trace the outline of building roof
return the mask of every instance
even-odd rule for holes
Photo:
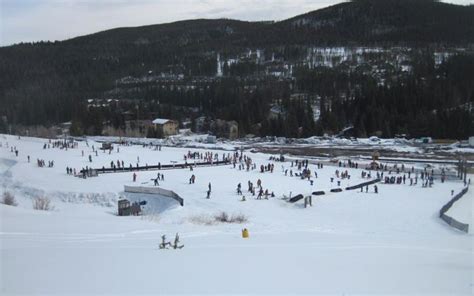
[[[164,124],[173,120],[168,119],[156,118],[152,123],[155,124]]]

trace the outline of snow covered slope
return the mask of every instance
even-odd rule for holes
[[[182,162],[188,148],[164,147],[159,151],[153,147],[121,146],[110,154],[100,151],[96,157],[91,145],[100,146],[95,141],[81,142],[76,149],[42,149],[47,140],[0,135],[0,191],[11,191],[19,202],[17,208],[0,204],[0,290],[3,295],[26,293],[57,294],[227,294],[314,294],[323,293],[346,294],[390,293],[401,294],[471,294],[473,287],[472,271],[473,267],[472,234],[464,234],[452,229],[437,217],[438,211],[450,198],[451,190],[459,191],[463,184],[453,181],[442,183],[435,181],[433,188],[422,188],[419,181],[417,186],[378,184],[379,194],[374,194],[372,185],[367,193],[356,190],[313,197],[313,207],[304,208],[302,202],[291,204],[283,200],[285,196],[338,187],[335,170],[347,170],[352,178],[342,180],[341,188],[368,180],[360,177],[362,170],[336,167],[327,165],[322,169],[310,164],[310,169],[319,173],[312,186],[308,180],[289,176],[289,170],[300,172],[288,162],[269,161],[270,155],[245,152],[257,165],[257,170],[244,171],[230,165],[190,169],[162,170],[166,179],[159,184],[164,188],[173,190],[185,199],[185,206],[146,195],[133,198],[148,200],[144,210],[146,215],[134,217],[117,217],[116,201],[125,195],[123,185],[152,186],[158,171],[137,172],[137,182],[132,182],[131,172],[105,174],[83,180],[66,174],[66,166],[78,169],[86,166],[109,167],[111,161],[123,160],[125,164],[147,164]],[[247,192],[247,181],[256,183],[260,178],[263,188],[276,193],[274,198],[258,200]],[[159,250],[160,236],[166,234],[170,241],[178,232],[185,247],[180,250]],[[248,221],[241,224],[217,223],[212,217],[222,211],[247,217]],[[37,211],[32,209],[32,199],[39,195],[50,197],[54,211]],[[54,167],[38,167],[35,159],[54,160]],[[274,172],[259,173],[259,166],[274,163]],[[251,238],[241,239],[242,228],[249,228]],[[236,192],[237,183],[241,184],[246,202]],[[209,181],[212,185],[211,199],[206,199]],[[196,176],[196,184],[188,184],[192,173]],[[12,145],[19,150],[18,158],[11,151]],[[220,156],[232,152],[212,150]],[[205,154],[206,150],[191,149]]]

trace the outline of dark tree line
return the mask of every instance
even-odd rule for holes
[[[474,41],[474,6],[461,6],[426,0],[360,0],[340,4],[277,23],[247,22],[231,20],[197,20],[150,26],[115,29],[59,42],[26,43],[0,48],[0,131],[6,131],[9,125],[51,125],[72,120],[77,132],[99,134],[104,123],[119,127],[124,124],[120,114],[139,105],[140,117],[147,115],[181,118],[203,116],[238,121],[241,132],[291,136],[333,133],[350,124],[354,125],[360,135],[368,135],[380,131],[387,137],[401,132],[416,135],[426,134],[442,137],[464,137],[472,133],[472,113],[466,104],[472,102],[473,68],[471,56],[454,57],[435,70],[429,55],[422,51],[415,61],[412,74],[382,86],[361,71],[350,71],[341,68],[331,69],[302,70],[297,73],[295,89],[290,89],[288,84],[271,81],[242,83],[244,77],[260,75],[264,69],[250,61],[224,66],[225,79],[202,90],[180,91],[161,89],[152,84],[126,89],[122,95],[126,100],[118,106],[89,109],[85,103],[87,99],[113,97],[113,91],[122,90],[117,80],[127,76],[142,77],[151,73],[181,73],[188,81],[197,76],[212,76],[216,74],[216,55],[220,52],[222,57],[236,56],[252,48],[261,48],[278,59],[298,63],[306,54],[309,46],[404,46],[409,45],[419,49],[429,46],[467,46]],[[290,94],[296,91],[312,94],[307,100],[289,100]],[[320,104],[321,116],[317,123],[309,119],[313,116],[310,105]],[[276,117],[269,116],[268,109],[275,104],[280,105],[284,112]],[[199,114],[182,107],[198,108]]]
[[[398,134],[406,134],[412,136],[431,136],[439,138],[451,138],[464,139],[472,135],[474,120],[474,56],[460,55],[453,57],[435,69],[432,59],[432,55],[422,55],[415,63],[413,74],[401,78],[387,85],[378,85],[372,77],[351,73],[342,73],[334,70],[320,69],[300,74],[299,87],[310,92],[316,92],[321,95],[321,119],[318,123],[323,131],[333,133],[350,125],[354,125],[358,137],[377,134],[386,137],[392,137]],[[342,98],[337,96],[340,90],[346,95]],[[331,102],[329,109],[327,101]]]

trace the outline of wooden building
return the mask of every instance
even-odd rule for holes
[[[152,121],[152,122],[155,127],[155,129],[159,130],[164,137],[165,137],[178,134],[178,129],[179,125],[178,121],[169,119],[164,119],[158,118]]]
[[[118,201],[118,215],[121,216],[139,215],[141,212],[141,208],[140,203],[136,202],[135,202],[131,204],[129,200],[125,199],[123,199]]]

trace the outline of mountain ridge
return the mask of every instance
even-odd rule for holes
[[[187,31],[210,30],[209,26],[217,26],[234,25],[238,29],[245,29],[250,26],[252,30],[261,30],[266,34],[271,34],[270,39],[274,38],[279,39],[275,35],[291,28],[286,27],[290,24],[296,32],[303,28],[304,34],[308,33],[307,29],[312,28],[313,36],[301,38],[303,42],[334,42],[338,38],[357,43],[376,42],[425,42],[474,43],[474,5],[458,5],[430,0],[381,0],[377,1],[369,0],[356,0],[341,3],[295,16],[287,19],[270,23],[263,21],[246,21],[224,18],[213,19],[199,18],[165,23],[140,26],[113,28],[60,41],[54,41],[53,43],[75,43],[109,35],[122,34],[126,37],[132,34],[138,35],[142,34],[153,35],[159,33],[169,33],[182,34],[181,30]],[[336,35],[337,38],[328,38],[326,34],[321,34],[321,30],[329,30],[331,34],[335,34],[334,25],[351,29]],[[442,36],[436,39],[433,30],[441,30]],[[32,43],[21,43],[3,47],[8,47]],[[115,38],[109,37],[105,39],[113,38],[114,43],[119,41]],[[407,38],[412,33],[414,38]],[[405,39],[401,38],[401,34],[405,35]],[[406,26],[402,24],[408,22]],[[427,22],[431,19],[432,23]]]

